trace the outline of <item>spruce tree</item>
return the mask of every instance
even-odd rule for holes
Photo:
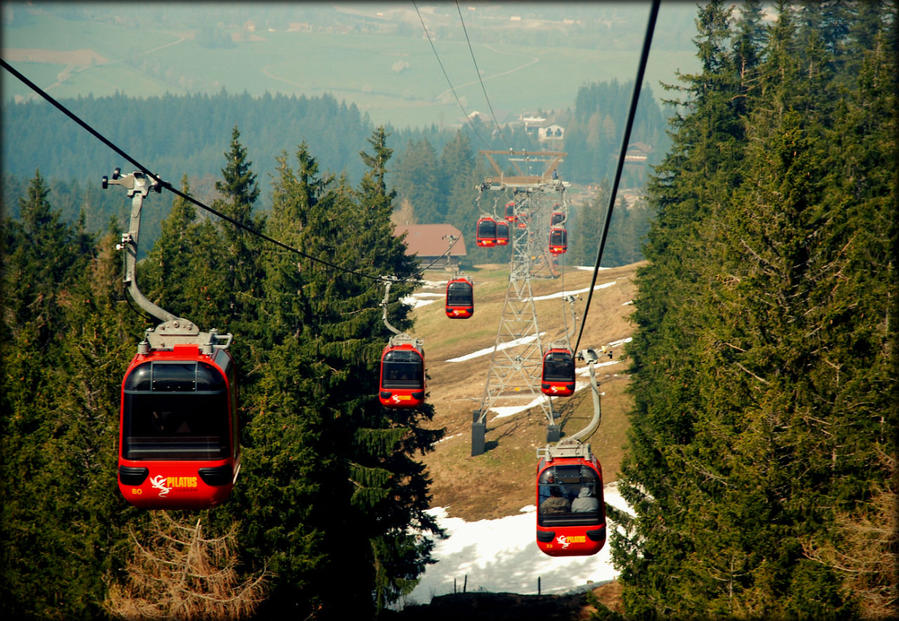
[[[218,329],[247,334],[253,327],[256,317],[255,308],[261,295],[259,287],[262,277],[259,261],[260,243],[259,238],[230,222],[222,220],[219,225],[226,244],[224,250],[229,272],[225,283],[228,300],[229,324]],[[225,153],[226,163],[221,171],[222,179],[215,184],[216,189],[223,197],[213,202],[213,207],[241,225],[256,230],[261,230],[264,219],[254,214],[253,210],[260,191],[248,157],[247,149],[240,143],[240,131],[234,126],[229,151]],[[241,340],[235,339],[235,350],[242,351]]]
[[[95,256],[91,239],[59,220],[59,213],[50,205],[42,178],[37,174],[20,205],[23,223],[7,223],[9,256],[4,277],[4,327],[10,338],[0,345],[4,368],[0,378],[2,465],[0,486],[3,496],[0,543],[4,578],[2,582],[4,610],[17,616],[48,618],[92,617],[100,614],[103,595],[103,573],[113,565],[123,502],[115,490],[115,452],[118,423],[118,399],[124,365],[123,350],[127,335],[134,331],[134,316],[122,306],[120,260],[112,251],[117,234],[105,235]]]
[[[896,539],[867,537],[846,528],[847,515],[869,522],[890,495],[895,437],[882,432],[885,421],[896,421],[895,393],[889,390],[893,333],[885,319],[895,294],[889,250],[895,247],[895,192],[878,166],[893,121],[887,113],[874,119],[852,112],[862,93],[868,106],[891,105],[896,75],[885,70],[884,57],[869,64],[878,86],[870,91],[861,79],[843,104],[823,96],[850,82],[832,59],[841,46],[809,33],[794,18],[792,8],[781,4],[752,83],[739,106],[717,108],[724,116],[714,126],[744,129],[710,136],[719,153],[743,153],[739,170],[710,151],[721,188],[707,187],[706,176],[692,177],[698,142],[683,130],[675,135],[675,148],[650,192],[660,211],[646,250],[652,262],[639,276],[634,360],[636,408],[621,488],[637,509],[637,520],[621,518],[627,531],[612,536],[613,554],[622,568],[627,610],[635,615],[787,617],[847,616],[858,613],[860,585],[883,609],[884,562],[861,579],[831,552],[839,539],[876,544],[882,559]],[[681,130],[708,125],[711,109],[700,106],[701,98],[678,123]],[[713,101],[733,91],[734,80],[709,81]],[[743,62],[720,63],[735,74]],[[686,360],[679,368],[669,348]],[[690,215],[680,210],[687,205],[701,207]]]
[[[214,328],[224,331],[229,324],[229,305],[232,295],[228,288],[228,261],[221,241],[222,236],[209,219],[198,219],[196,210],[189,201],[177,196],[173,200],[169,214],[161,223],[161,234],[138,269],[139,286],[154,303],[178,316],[191,320],[203,330]],[[180,191],[189,195],[191,190],[187,177],[183,176]]]

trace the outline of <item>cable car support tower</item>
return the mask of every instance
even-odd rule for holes
[[[488,411],[500,401],[509,401],[541,408],[548,421],[547,442],[557,441],[559,437],[551,400],[540,389],[543,350],[539,325],[530,282],[541,266],[535,249],[546,245],[549,217],[543,201],[538,199],[538,193],[555,191],[563,192],[568,184],[559,180],[556,170],[567,153],[551,151],[528,152],[511,150],[505,151],[481,151],[492,165],[497,176],[486,178],[478,190],[514,191],[516,221],[509,224],[512,249],[509,281],[480,407],[473,414],[471,455],[476,456],[485,452],[486,418]],[[499,155],[505,156],[519,174],[506,176],[494,158]],[[523,162],[544,164],[540,175],[526,174],[518,164]],[[523,229],[518,223],[527,224]]]

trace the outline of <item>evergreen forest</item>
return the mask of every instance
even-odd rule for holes
[[[672,89],[679,107],[671,125],[673,146],[654,174],[647,194],[655,215],[644,250],[648,264],[638,272],[634,338],[630,346],[633,405],[628,449],[618,486],[637,514],[633,517],[612,512],[621,528],[612,531],[612,556],[621,573],[625,609],[635,618],[895,618],[897,614],[897,398],[896,333],[897,287],[896,106],[897,76],[896,7],[894,3],[778,3],[774,21],[764,21],[761,2],[729,3],[712,1],[699,8],[696,43],[702,69]]]
[[[432,426],[433,406],[386,410],[375,394],[380,353],[390,334],[382,321],[383,275],[396,276],[387,310],[390,323],[404,331],[412,326],[410,307],[399,302],[422,274],[393,231],[397,214],[413,223],[450,222],[469,235],[479,214],[498,207],[475,189],[487,172],[478,149],[542,149],[523,128],[493,134],[478,118],[461,130],[375,128],[355,107],[329,99],[222,94],[217,96],[113,97],[62,102],[84,118],[113,123],[109,137],[171,182],[236,221],[302,250],[306,257],[274,246],[167,193],[149,195],[139,285],[151,301],[201,326],[235,334],[231,348],[238,370],[243,468],[230,500],[213,510],[150,512],[133,508],[119,495],[115,479],[122,377],[150,321],[125,295],[118,251],[128,209],[121,188],[100,189],[99,177],[122,164],[44,104],[13,104],[4,113],[0,351],[0,608],[8,618],[57,619],[134,618],[374,619],[415,586],[442,531],[428,512],[430,478],[420,460],[444,434]],[[638,271],[633,340],[627,347],[633,400],[627,455],[618,480],[633,515],[607,507],[612,557],[620,574],[625,618],[894,618],[899,616],[897,585],[897,295],[897,39],[895,2],[760,3],[712,0],[698,7],[696,45],[701,69],[666,86],[665,115],[645,86],[632,141],[652,145],[652,173],[630,167],[622,184],[646,185],[647,201],[616,209],[605,264],[647,261]],[[563,178],[600,188],[571,214],[571,262],[594,262],[631,84],[586,85],[565,120]],[[470,241],[468,262],[500,262],[509,255],[476,249]]]
[[[219,198],[214,182],[231,127],[239,125],[244,145],[251,154],[267,154],[258,163],[264,171],[277,166],[277,155],[304,141],[324,170],[346,175],[350,183],[358,183],[366,171],[353,146],[362,144],[375,128],[358,108],[327,95],[320,97],[232,94],[223,91],[216,95],[169,95],[140,99],[121,94],[109,97],[64,99],[59,102],[168,181],[175,184],[186,173],[194,194],[203,201]],[[563,179],[580,184],[595,184],[612,176],[622,137],[628,99],[634,84],[609,83],[582,85],[573,107],[549,117],[568,128],[563,142],[549,147],[519,125],[494,131],[478,116],[460,129],[431,127],[404,129],[385,128],[395,152],[386,182],[397,191],[396,205],[411,205],[409,223],[450,223],[469,236],[479,215],[495,212],[495,196],[478,201],[477,186],[490,171],[480,149],[562,150],[568,153],[559,170]],[[112,151],[44,101],[35,101],[6,105],[3,115],[3,203],[9,217],[18,217],[18,199],[37,170],[41,173],[64,220],[73,223],[82,218],[87,231],[102,232],[113,218],[117,223],[127,219],[127,200],[99,189],[99,178],[121,163]],[[658,162],[668,145],[663,112],[649,87],[643,87],[632,139],[652,146],[649,163]],[[143,237],[151,243],[159,236],[164,209],[147,209],[143,226]],[[471,239],[466,246],[470,263],[508,260],[507,253],[478,249]],[[276,176],[262,175],[257,211],[269,213]],[[646,166],[626,168],[623,187],[645,186]],[[628,240],[631,254],[639,253],[639,239]],[[592,263],[596,251],[589,249],[585,263]]]
[[[402,330],[409,327],[408,309],[397,300],[411,291],[418,268],[392,233],[393,194],[384,182],[391,154],[383,127],[373,131],[360,154],[366,169],[359,184],[323,171],[305,143],[279,157],[270,213],[255,211],[260,191],[256,174],[235,126],[216,188],[221,197],[212,206],[236,221],[269,234],[317,259],[336,262],[350,272],[337,270],[262,243],[229,223],[199,217],[193,205],[177,197],[138,273],[142,289],[150,300],[207,328],[216,327],[237,335],[231,348],[239,367],[241,438],[244,456],[239,482],[228,502],[212,510],[148,512],[127,505],[115,486],[121,377],[149,320],[126,302],[116,242],[122,232],[113,226],[98,234],[87,233],[82,221],[67,223],[48,199],[48,182],[37,173],[18,202],[20,218],[3,220],[2,427],[2,540],[2,608],[16,618],[96,618],[106,616],[170,618],[238,618],[253,615],[332,619],[369,618],[412,587],[428,559],[432,543],[419,533],[440,533],[429,514],[428,478],[416,456],[430,449],[443,432],[421,426],[434,414],[430,404],[411,410],[387,410],[376,400],[377,368],[388,332],[382,321],[383,273],[398,277],[388,306],[390,323]],[[185,177],[180,189],[192,191]]]

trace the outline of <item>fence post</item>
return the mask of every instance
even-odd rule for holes
[[[541,595],[541,577],[538,576],[538,595]]]

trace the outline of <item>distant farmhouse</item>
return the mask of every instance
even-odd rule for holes
[[[519,117],[519,122],[524,126],[525,132],[534,137],[540,142],[546,144],[548,148],[555,149],[561,148],[562,143],[565,135],[565,128],[542,116],[526,116],[522,113]]]
[[[414,256],[422,269],[444,269],[458,267],[462,257],[467,256],[463,234],[456,228],[449,224],[420,224],[418,225],[396,225],[395,230],[395,236],[401,237],[405,234],[405,240],[407,247],[405,254],[409,256]],[[447,253],[452,243],[452,239],[458,240]]]
[[[629,164],[645,164],[648,159],[648,155],[653,151],[652,146],[641,142],[630,143],[625,156],[625,162]]]

